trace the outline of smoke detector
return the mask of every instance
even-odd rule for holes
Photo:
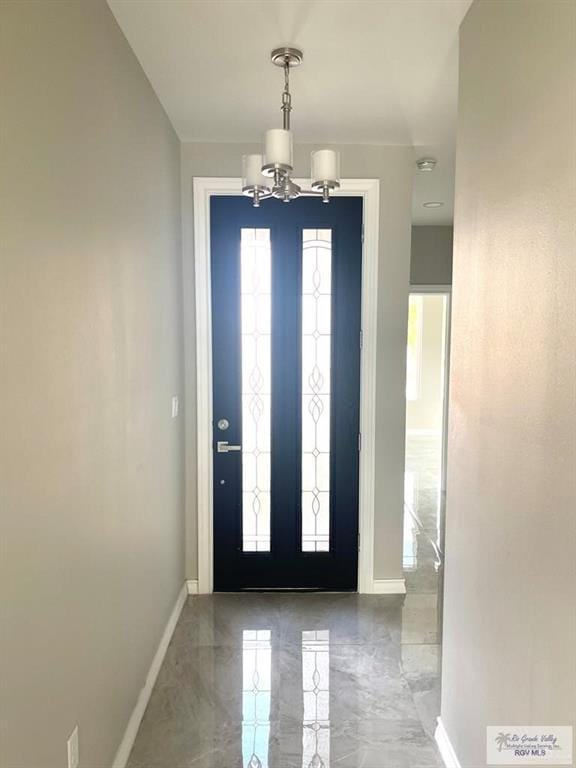
[[[419,159],[416,163],[418,170],[425,172],[430,172],[434,170],[438,161],[435,158],[426,157]]]

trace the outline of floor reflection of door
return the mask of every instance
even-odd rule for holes
[[[150,768],[154,766],[204,766],[212,768],[335,768],[346,765],[375,768],[440,766],[434,742],[434,730],[439,712],[439,648],[435,625],[433,584],[415,572],[406,597],[324,593],[318,594],[217,594],[190,598],[181,616],[146,711],[129,762],[129,768]]]
[[[330,691],[329,681],[330,653],[329,630],[302,631],[302,656],[304,711],[303,722],[303,755],[302,764],[303,768],[328,768],[330,764]]]
[[[242,726],[242,749],[243,767],[248,768],[269,768],[268,756],[270,729],[272,651],[270,630],[243,630],[243,653]]]
[[[214,581],[216,590],[296,588],[355,590],[357,581],[359,392],[362,199],[338,197],[325,206],[319,198],[302,198],[287,205],[270,199],[256,210],[245,197],[213,197],[211,204],[211,227],[214,437]]]
[[[271,727],[273,646],[271,629],[261,630],[244,630],[242,645],[242,764],[244,768],[269,768],[269,759]],[[330,630],[310,630],[302,632],[301,656],[302,662],[302,768],[330,768]],[[273,695],[281,696],[281,691],[276,690]],[[276,647],[276,654],[280,655],[280,650]]]

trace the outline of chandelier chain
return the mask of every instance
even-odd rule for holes
[[[283,126],[284,130],[290,130],[290,113],[292,109],[291,102],[291,96],[289,88],[289,79],[290,65],[288,57],[286,56],[284,66],[284,90],[282,96],[282,104],[281,109],[283,113]]]

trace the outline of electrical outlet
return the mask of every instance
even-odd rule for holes
[[[171,414],[173,419],[177,417],[178,416],[179,408],[179,400],[177,396],[173,396],[172,399],[172,405]]]
[[[68,768],[78,768],[79,764],[79,736],[78,725],[76,725],[67,742]]]

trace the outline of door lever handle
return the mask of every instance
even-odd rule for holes
[[[217,452],[219,453],[238,452],[242,450],[242,445],[231,445],[226,441],[217,441]]]

